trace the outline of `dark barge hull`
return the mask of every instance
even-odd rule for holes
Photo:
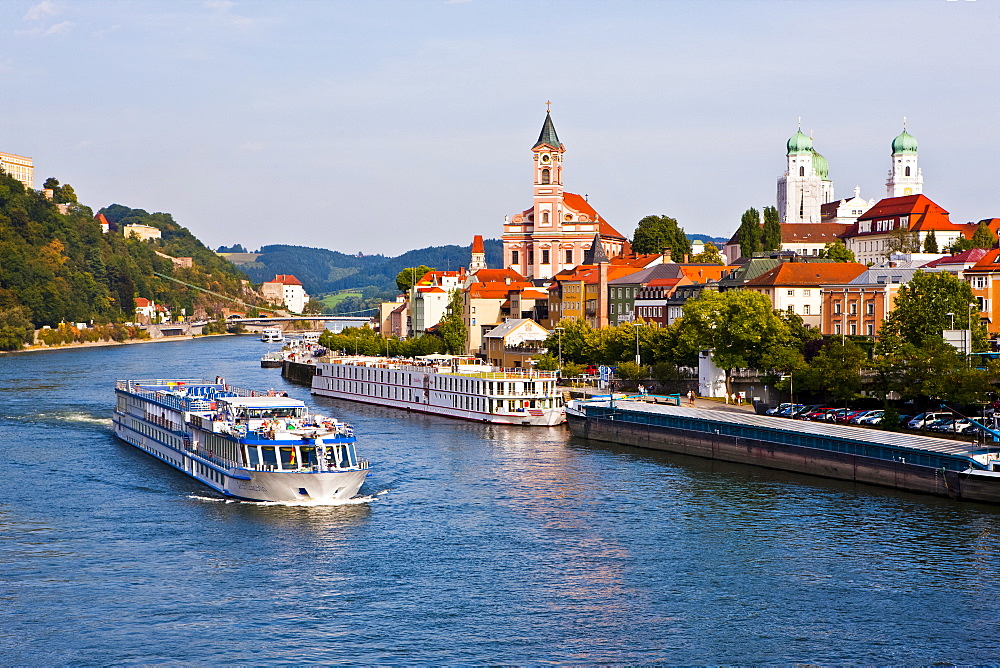
[[[957,499],[1000,504],[1000,474],[983,471],[961,471],[915,464],[897,460],[888,460],[841,452],[835,452],[753,438],[685,429],[678,427],[636,423],[604,417],[584,417],[567,410],[567,421],[573,436],[590,440],[607,442],[787,471]]]

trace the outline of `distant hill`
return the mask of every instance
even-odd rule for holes
[[[702,234],[686,234],[687,238],[692,241],[699,240],[705,243],[710,242],[720,247],[728,241],[728,238],[724,237],[714,237]]]
[[[260,283],[271,279],[277,274],[292,274],[300,280],[309,294],[317,295],[355,288],[373,287],[386,291],[396,292],[395,277],[403,269],[423,264],[441,270],[455,270],[468,266],[470,259],[470,247],[454,245],[429,247],[410,251],[396,257],[386,257],[382,255],[358,256],[325,249],[285,245],[273,245],[261,247],[257,253],[234,259],[253,282]],[[499,268],[502,264],[502,244],[500,240],[488,239],[484,241],[487,265]],[[252,262],[244,262],[252,255],[258,255]]]

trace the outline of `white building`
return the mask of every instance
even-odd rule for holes
[[[29,190],[34,188],[34,171],[32,158],[8,153],[0,152],[0,168],[5,173],[11,176],[19,181]]]
[[[161,238],[161,231],[156,227],[140,224],[132,224],[123,226],[123,234],[126,239],[133,237],[143,241]]]
[[[302,283],[293,275],[276,275],[273,280],[263,283],[261,287],[261,295],[270,301],[283,304],[287,310],[296,313],[302,313],[309,300],[309,296],[304,290]]]
[[[464,271],[430,271],[418,280],[411,290],[410,311],[411,318],[409,332],[411,336],[425,332],[429,328],[438,324],[446,313],[450,301],[451,291],[462,288],[466,276]]]

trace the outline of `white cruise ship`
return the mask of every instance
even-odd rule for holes
[[[356,458],[354,429],[335,418],[309,414],[303,401],[231,386],[218,377],[215,381],[173,379],[121,380],[116,383],[117,401],[113,416],[114,436],[142,450],[227,497],[257,501],[290,502],[328,502],[350,499],[356,494],[368,474],[369,462]]]
[[[318,362],[312,384],[312,394],[464,419],[493,423],[534,426],[553,426],[565,422],[564,398],[558,389],[555,372],[510,370],[504,371],[482,363],[474,358],[443,355],[431,355],[409,360],[359,356],[336,358],[324,358]]]

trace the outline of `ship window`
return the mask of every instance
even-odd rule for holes
[[[275,468],[277,465],[277,460],[274,448],[272,447],[261,447],[260,449],[262,464],[268,467]]]
[[[254,468],[258,466],[260,462],[259,451],[257,447],[253,446],[247,446],[247,460],[249,467]]]
[[[296,448],[292,447],[280,447],[279,449],[282,469],[292,469],[297,468],[299,461],[296,451]]]

